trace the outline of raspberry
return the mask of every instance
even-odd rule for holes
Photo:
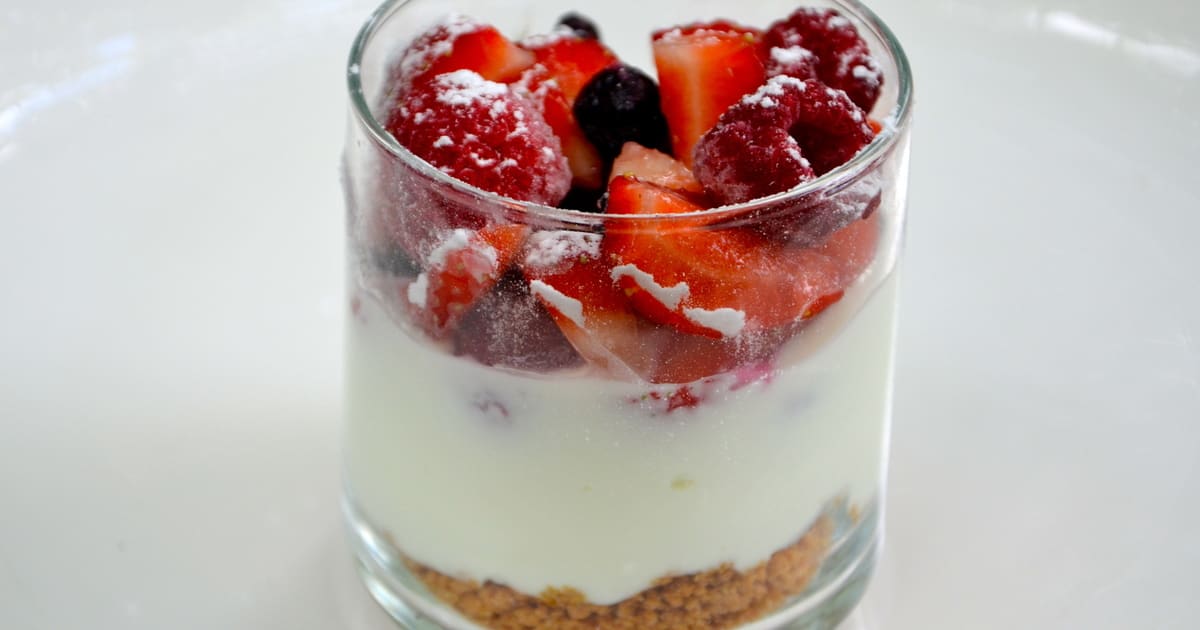
[[[818,78],[817,59],[816,55],[806,48],[797,45],[788,48],[776,47],[770,48],[764,62],[764,66],[767,78],[782,75],[786,75],[802,80]]]
[[[843,92],[829,88],[815,80],[802,81],[788,76],[775,76],[753,94],[745,97],[722,115],[716,127],[702,137],[697,146],[695,174],[711,195],[725,203],[738,203],[790,189],[802,182],[825,173],[849,160],[875,136],[862,112]]]
[[[848,161],[876,135],[860,109],[841,91],[830,88],[816,80],[802,81],[782,74],[771,79],[761,88],[732,107],[697,145],[695,174],[710,195],[724,203],[738,203],[789,190]],[[847,190],[790,204],[785,208],[770,210],[772,216],[758,223],[759,230],[774,239],[807,247],[818,245],[835,232],[872,210],[878,196],[878,178],[869,173]]]
[[[473,71],[461,70],[441,75],[427,83],[416,86],[387,120],[386,127],[402,145],[443,172],[478,188],[519,200],[554,206],[570,188],[571,174],[557,138],[545,121],[527,102],[514,95],[506,85],[487,81]]]
[[[702,138],[696,153],[696,173],[713,196],[725,204],[740,203],[790,189],[815,177],[812,167],[802,154],[799,146],[783,127],[757,128],[748,121],[736,121],[726,124],[720,124]]]
[[[829,86],[845,91],[853,102],[866,111],[870,111],[878,98],[883,79],[881,70],[871,54],[869,47],[849,20],[834,9],[816,8],[799,8],[786,19],[773,23],[763,36],[763,46],[768,50],[801,47],[814,53],[817,59],[817,76]]]

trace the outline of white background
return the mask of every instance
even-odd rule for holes
[[[199,3],[14,1],[0,7],[0,627],[6,630],[264,628],[382,630],[390,626],[355,579],[339,527],[338,498],[342,211],[336,171],[345,117],[342,67],[353,33],[373,6],[360,0],[211,0]],[[876,8],[906,43],[917,72],[918,100],[901,327],[887,548],[877,579],[849,629],[1180,629],[1200,627],[1200,291],[1200,192],[1200,10],[1184,2],[878,0]]]

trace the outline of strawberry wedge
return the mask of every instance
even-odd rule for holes
[[[765,62],[759,41],[761,37],[760,31],[721,21],[658,31],[653,35],[652,46],[660,87],[663,112],[668,121],[674,155],[688,166],[692,166],[692,153],[697,140],[714,125],[724,111],[743,96],[759,87],[765,79]]]
[[[529,236],[520,265],[523,273],[530,283],[530,291],[546,308],[563,334],[579,354],[596,369],[615,378],[662,383],[687,383],[730,370],[774,350],[770,343],[750,343],[692,335],[649,320],[635,313],[623,290],[612,280],[612,263],[601,256],[600,236],[564,231],[542,231]]]
[[[616,63],[618,58],[598,40],[569,35],[531,38],[520,44],[534,56],[534,63],[522,73],[515,86],[536,104],[559,139],[572,172],[575,185],[594,190],[602,187],[603,165],[600,156],[581,130],[573,114],[573,105],[581,89],[596,73]]]
[[[535,61],[533,53],[518,47],[495,28],[461,15],[451,15],[415,39],[390,70],[391,81],[397,97],[401,97],[411,88],[445,73],[460,70],[472,70],[489,81],[506,82],[514,80]]]
[[[687,333],[725,339],[787,327],[818,313],[840,299],[843,289],[868,265],[874,250],[877,229],[873,221],[860,221],[837,234],[822,248],[805,249],[772,242],[751,231],[734,228],[706,229],[698,217],[689,229],[667,228],[651,219],[610,226],[604,240],[604,255],[613,260],[613,277],[624,290],[635,310],[645,317]],[[681,194],[623,175],[610,182],[608,212],[614,214],[677,214],[701,209]]]

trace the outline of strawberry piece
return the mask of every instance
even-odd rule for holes
[[[432,335],[441,338],[454,329],[466,311],[482,296],[490,291],[504,272],[510,267],[528,232],[528,228],[520,225],[488,226],[478,231],[455,229],[429,254],[426,270],[405,288],[407,300],[418,312],[417,318]]]
[[[879,95],[883,79],[882,73],[868,46],[851,21],[834,9],[807,7],[798,9],[787,18],[772,24],[762,38],[762,45],[774,56],[774,49],[790,50],[797,47],[811,51],[817,57],[816,76],[829,86],[845,91],[853,102],[867,112],[871,111]],[[802,79],[813,78],[809,76],[792,75]]]
[[[661,91],[662,108],[669,125],[674,155],[686,165],[691,166],[693,149],[697,140],[714,125],[724,111],[739,99],[759,86],[765,78],[764,61],[759,43],[761,32],[722,21],[654,32],[652,45]]]
[[[389,71],[390,84],[397,100],[401,99],[410,89],[441,74],[461,70],[472,70],[489,81],[506,82],[516,79],[522,71],[534,62],[533,54],[519,47],[502,35],[495,27],[481,23],[462,15],[450,15],[415,39]]]
[[[758,339],[716,339],[688,334],[648,320],[634,313],[624,291],[612,280],[612,262],[602,256],[599,236],[565,231],[547,231],[533,233],[527,241],[522,267],[532,292],[545,306],[571,344],[591,365],[612,376],[656,383],[686,383],[731,370],[744,363],[760,360],[775,347]]]
[[[520,44],[533,54],[535,63],[522,73],[515,87],[535,103],[560,141],[577,186],[593,189],[602,187],[603,164],[597,151],[588,141],[576,120],[572,110],[579,92],[592,76],[617,62],[616,56],[598,40],[579,37],[572,32],[529,38]]]
[[[515,199],[550,205],[556,204],[569,190],[571,175],[558,140],[540,114],[503,84],[485,80],[479,75],[467,69],[441,75],[414,88],[387,120],[386,127],[402,145],[443,172],[476,187]]]
[[[613,276],[625,291],[635,309],[649,319],[673,327],[682,332],[719,338],[736,338],[744,334],[784,328],[815,314],[840,298],[840,293],[856,274],[852,262],[833,254],[842,250],[802,249],[773,241],[747,229],[705,229],[700,217],[683,226],[663,227],[660,221],[648,220],[613,224],[606,233],[604,253],[613,260]],[[608,212],[612,214],[672,214],[700,210],[680,194],[629,177],[617,177],[610,183]]]
[[[704,188],[687,167],[681,162],[662,152],[628,141],[614,161],[609,181],[619,176],[631,177],[660,186],[682,194],[702,205],[706,202]]]

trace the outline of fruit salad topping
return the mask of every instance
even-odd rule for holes
[[[717,225],[703,211],[715,206],[742,203],[790,190],[844,164],[871,142],[880,127],[868,117],[883,85],[879,68],[852,22],[830,9],[801,9],[763,31],[722,20],[658,30],[649,37],[658,79],[622,61],[602,41],[596,23],[577,13],[564,15],[551,33],[511,41],[491,26],[460,16],[449,17],[415,39],[390,70],[384,127],[413,154],[463,183],[513,199],[613,215],[602,232],[532,228],[432,195],[384,195],[388,207],[381,210],[406,264],[386,266],[390,273],[404,275],[400,297],[412,319],[436,339],[450,340],[455,353],[489,365],[546,371],[585,363],[612,376],[665,384],[691,383],[749,366],[768,366],[775,350],[840,297],[873,261],[878,233],[879,181],[869,175],[846,190],[755,225]],[[666,396],[670,410],[689,407],[703,398],[699,385]],[[660,215],[687,214],[667,222]]]

